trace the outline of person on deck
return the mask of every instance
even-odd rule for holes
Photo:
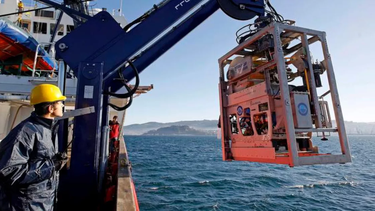
[[[22,12],[24,9],[24,5],[22,1],[20,0],[18,4],[18,12]]]
[[[109,121],[110,133],[110,140],[114,139],[118,139],[119,133],[119,124],[117,120],[118,117],[116,116],[114,116],[112,121]]]
[[[24,7],[23,2],[20,0],[18,3],[18,14],[17,23],[19,27],[22,27],[22,22],[21,24],[22,20],[22,13],[24,9]]]
[[[35,109],[31,116],[12,129],[8,135],[0,142],[0,211],[43,210],[52,211],[56,202],[56,196],[58,184],[58,173],[66,163],[67,157],[65,153],[58,153],[57,125],[54,118],[63,116],[63,102],[67,98],[62,95],[59,88],[50,84],[42,84],[35,87],[31,92],[30,99],[30,103]]]

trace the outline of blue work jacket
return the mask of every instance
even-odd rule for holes
[[[25,120],[13,129],[10,132],[0,143],[0,210],[5,211],[19,211],[42,210],[53,211],[58,183],[58,176],[55,170],[52,158],[57,152],[57,126],[53,120],[40,117],[33,112],[30,117]]]

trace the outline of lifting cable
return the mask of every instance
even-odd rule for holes
[[[263,17],[259,20],[259,18],[255,20],[257,22],[250,24],[248,24],[244,26],[237,30],[236,35],[236,42],[239,44],[246,40],[251,36],[258,32],[262,28],[258,26],[265,22],[270,21],[269,24],[273,21],[281,23],[282,23],[286,22],[282,15],[280,15],[272,5],[270,1],[271,0],[265,0],[266,5],[268,6],[269,10],[266,10],[267,15]]]

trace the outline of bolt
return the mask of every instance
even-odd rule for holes
[[[63,51],[69,47],[64,43],[60,43],[59,45],[59,49],[62,51]]]
[[[240,4],[239,7],[240,9],[245,10],[246,8],[246,6],[242,4]]]

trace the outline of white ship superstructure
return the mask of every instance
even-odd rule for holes
[[[60,15],[61,11],[51,8],[44,9],[36,11],[26,12],[20,15],[16,14],[5,17],[15,23],[20,19],[20,27],[29,32],[38,42],[43,43],[47,43],[51,41],[50,40],[56,25],[56,21]],[[67,14],[63,14],[56,36],[53,42],[58,40],[67,34],[74,30],[74,24],[73,19],[68,16]],[[18,6],[19,0],[0,0],[0,14],[5,14],[14,13],[18,12]],[[24,6],[23,11],[33,10],[37,8],[41,8],[46,7],[39,4],[32,0],[24,0],[23,3]],[[122,26],[126,26],[127,22],[125,18],[121,13],[122,12],[117,13],[113,12],[112,15],[115,20]],[[89,6],[90,15],[94,15],[103,10],[98,8],[93,8]]]
[[[7,19],[7,22],[12,23],[27,32],[41,44],[40,48],[47,49],[49,45],[54,43],[67,34],[74,30],[74,23],[72,18],[65,14],[62,17],[55,37],[51,41],[56,23],[59,18],[61,11],[49,8],[33,11],[28,11],[47,7],[32,0],[23,0],[23,9],[24,13],[18,14],[19,8],[18,9],[19,0],[0,0],[0,15],[11,14],[0,18]],[[29,116],[33,108],[29,106],[29,93],[34,86],[43,83],[49,83],[58,85],[58,74],[50,75],[46,76],[41,74],[33,74],[30,76],[24,76],[8,74],[0,74],[0,111],[1,115],[0,122],[0,140],[4,138],[12,128],[21,121]],[[76,77],[67,77],[65,86],[67,90],[65,94],[68,98],[66,107],[72,109],[74,104],[76,91]],[[121,26],[125,26],[127,22],[120,9],[118,13],[113,12],[112,16]],[[88,6],[90,15],[94,15],[103,10]],[[54,49],[50,50],[50,58],[54,60]],[[57,67],[59,62],[55,61]],[[118,102],[121,104],[124,102]]]

